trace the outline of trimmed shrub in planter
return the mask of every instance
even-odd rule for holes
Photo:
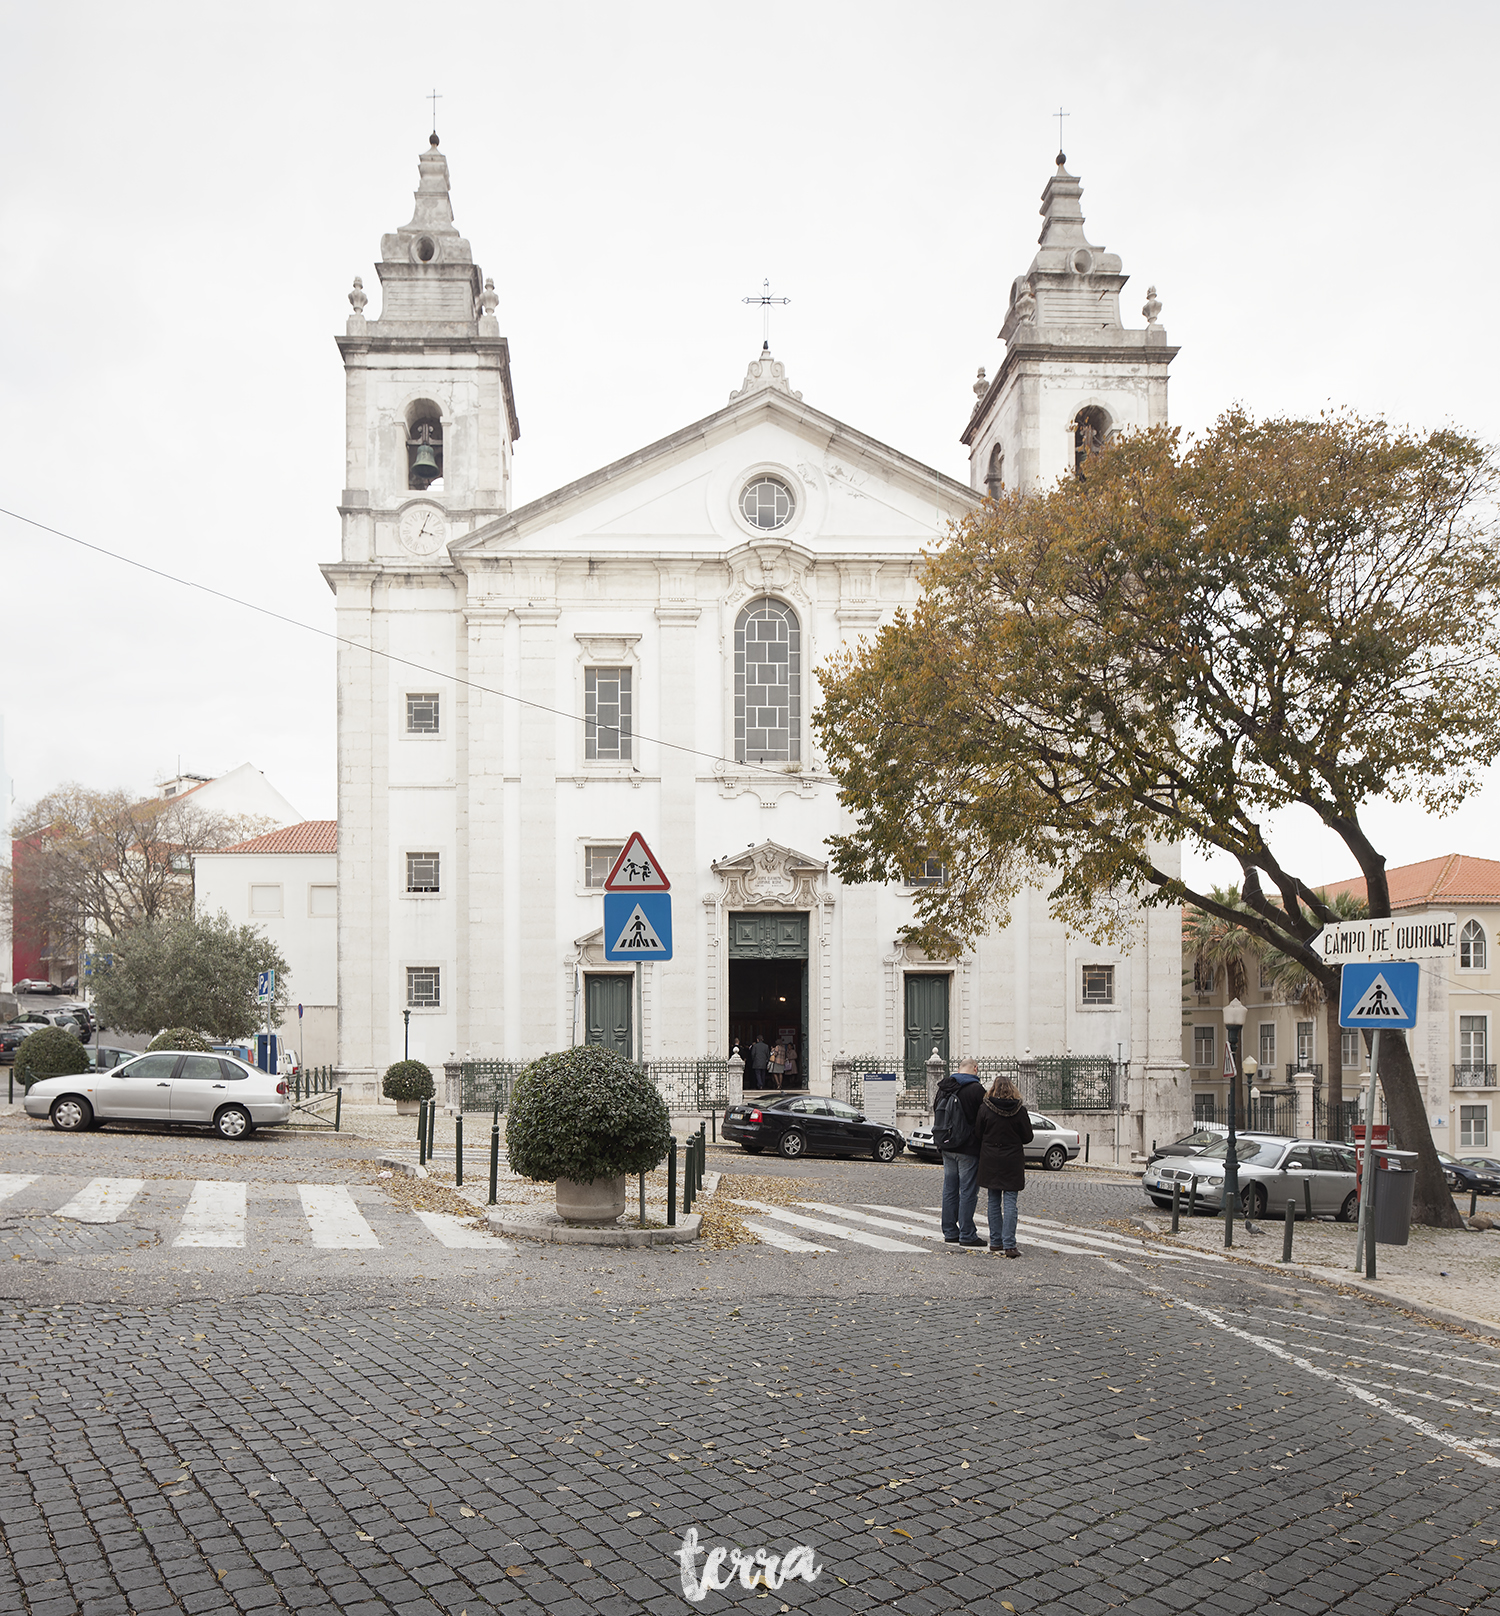
[[[187,1028],[168,1028],[158,1033],[147,1046],[147,1052],[176,1051],[202,1053],[212,1053],[211,1043],[195,1030]]]
[[[431,1071],[424,1063],[414,1060],[403,1060],[392,1064],[385,1073],[382,1084],[383,1095],[390,1100],[414,1103],[434,1098],[435,1087]]]
[[[48,1025],[28,1035],[16,1049],[15,1074],[28,1090],[32,1084],[50,1077],[85,1073],[91,1069],[88,1056],[78,1038],[64,1028]]]
[[[571,1180],[578,1183],[652,1170],[664,1159],[672,1141],[667,1105],[638,1066],[603,1046],[584,1045],[544,1056],[530,1063],[516,1079],[507,1116],[506,1149],[512,1170],[538,1181]]]

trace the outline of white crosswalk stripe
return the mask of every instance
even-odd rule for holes
[[[144,1179],[129,1179],[100,1178],[92,1181],[55,1212],[54,1216],[90,1223],[112,1223],[122,1215],[144,1186]]]
[[[760,1241],[783,1251],[805,1253],[832,1253],[835,1248],[808,1242],[766,1223],[751,1219],[744,1219],[744,1227],[754,1233]]]
[[[817,1233],[840,1237],[853,1243],[888,1252],[926,1253],[927,1248],[821,1220],[809,1218],[769,1204],[744,1200],[736,1200],[731,1203],[761,1213],[777,1222],[784,1222]]]
[[[195,1186],[183,1216],[179,1232],[171,1244],[176,1247],[238,1248],[245,1246],[247,1213],[247,1187],[243,1182],[199,1181]]]
[[[901,1221],[891,1218],[872,1217],[869,1213],[821,1202],[799,1201],[794,1204],[812,1211],[825,1213],[851,1220],[863,1225],[929,1239],[943,1240],[941,1228],[920,1225],[908,1219]]]
[[[373,1229],[362,1215],[347,1185],[298,1185],[298,1191],[311,1232],[314,1246],[323,1249],[379,1249],[381,1244]]]
[[[505,1253],[514,1252],[514,1247],[498,1237],[476,1228],[456,1215],[429,1211],[416,1211],[414,1215],[445,1247],[452,1249],[482,1249]]]
[[[37,1175],[0,1174],[0,1202],[18,1193],[35,1181]]]

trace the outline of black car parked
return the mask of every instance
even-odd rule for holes
[[[848,1156],[873,1156],[877,1161],[890,1162],[904,1150],[904,1137],[897,1129],[865,1120],[864,1114],[851,1105],[822,1096],[786,1095],[767,1103],[742,1104],[728,1109],[722,1131],[725,1138],[739,1143],[744,1150],[753,1154],[772,1147],[791,1160],[809,1154]]]
[[[1486,1169],[1464,1162],[1443,1151],[1437,1151],[1448,1187],[1465,1195],[1472,1191],[1487,1195],[1500,1192],[1500,1182]]]
[[[13,1063],[16,1057],[16,1051],[21,1041],[35,1029],[32,1024],[10,1024],[0,1027],[0,1063],[7,1064]]]

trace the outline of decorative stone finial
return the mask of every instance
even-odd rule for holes
[[[430,134],[429,141],[430,148],[437,148],[440,144],[438,134],[435,131]]]
[[[1060,171],[1065,169],[1066,159],[1066,155],[1060,149],[1055,158],[1056,166]]]
[[[784,364],[773,357],[767,343],[759,354],[748,366],[744,382],[741,387],[730,394],[730,403],[760,389],[775,389],[798,401],[802,399],[802,394],[790,388]]]
[[[485,315],[493,316],[498,305],[498,296],[495,291],[493,279],[486,277],[484,284],[484,289],[479,299],[481,307]]]
[[[353,283],[353,288],[348,295],[348,299],[355,314],[362,316],[368,300],[363,288],[361,277],[355,276]]]
[[[988,390],[988,384],[986,378],[986,368],[982,365],[978,367],[976,379],[973,385],[973,391],[976,397],[982,398]]]
[[[1150,326],[1156,325],[1163,305],[1157,296],[1156,286],[1152,285],[1148,287],[1147,300],[1142,309],[1142,313]]]

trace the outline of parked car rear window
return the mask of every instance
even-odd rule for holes
[[[248,1075],[246,1071],[229,1060],[220,1060],[218,1064],[221,1076],[225,1079],[232,1081],[243,1081]]]
[[[184,1057],[183,1067],[178,1074],[179,1082],[183,1079],[212,1082],[221,1080],[220,1064],[216,1058],[210,1055],[198,1054],[189,1054]]]

